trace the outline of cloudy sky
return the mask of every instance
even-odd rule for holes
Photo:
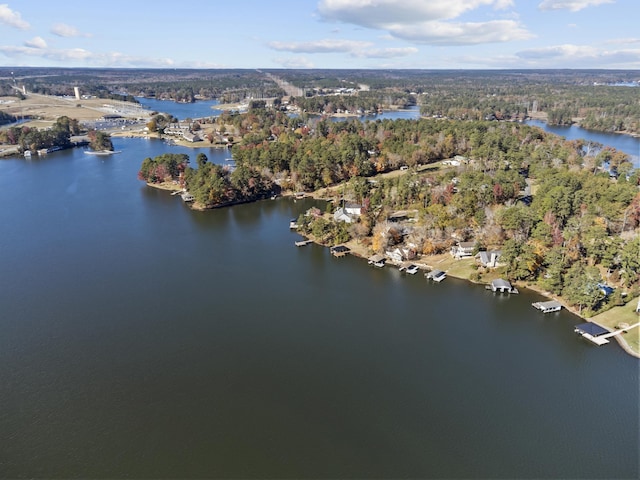
[[[581,68],[640,69],[640,0],[250,0],[185,2],[162,0],[115,0],[76,3],[74,8],[67,0],[15,0],[0,5],[0,65],[9,66],[231,68],[416,68],[439,69],[528,68]]]

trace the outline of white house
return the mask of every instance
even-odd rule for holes
[[[498,259],[501,255],[501,251],[481,251],[476,254],[476,259],[478,259],[480,263],[483,267],[494,268],[498,266]]]
[[[456,246],[452,247],[451,252],[452,256],[458,259],[469,257],[471,257],[475,248],[475,242],[459,242]]]
[[[358,216],[362,214],[362,209],[363,209],[362,205],[357,204],[353,203],[346,203],[344,207],[344,210],[346,214]]]
[[[335,211],[333,216],[334,220],[334,221],[339,222],[352,223],[355,221],[355,217],[347,213],[343,207],[340,207]]]

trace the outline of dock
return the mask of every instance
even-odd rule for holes
[[[486,286],[486,288],[491,290],[495,293],[507,293],[516,294],[520,292],[516,289],[518,288],[513,287],[509,281],[502,279],[496,279],[491,282],[491,284]]]
[[[384,267],[386,260],[384,256],[379,254],[375,254],[377,255],[374,255],[368,259],[368,264],[380,268]]]
[[[612,332],[601,326],[593,322],[588,322],[575,326],[574,332],[578,333],[581,337],[599,346],[609,343],[609,338],[622,334],[633,328],[640,326],[640,322],[635,324]]]
[[[433,269],[425,274],[425,277],[438,283],[442,281],[446,278],[446,272],[437,269]]]
[[[533,307],[543,312],[543,313],[547,313],[556,312],[561,310],[562,306],[559,302],[555,301],[548,301],[544,302],[536,302],[532,303]]]
[[[313,243],[312,240],[303,240],[301,241],[297,241],[296,240],[295,245],[299,247],[309,245],[307,244]]]
[[[342,257],[346,255],[346,254],[350,252],[349,248],[343,245],[339,245],[337,246],[331,247],[330,250],[331,254],[335,257]]]

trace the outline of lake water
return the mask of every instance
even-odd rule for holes
[[[227,151],[170,147],[159,141],[114,138],[114,147],[123,153],[107,157],[88,156],[79,149],[52,153],[46,158],[0,160],[0,308],[0,478],[252,478],[638,478],[639,418],[638,361],[613,344],[597,348],[577,338],[571,329],[581,320],[565,311],[544,316],[529,305],[541,297],[526,291],[514,296],[494,295],[483,288],[450,278],[439,284],[428,283],[422,275],[406,276],[392,268],[374,269],[357,257],[332,258],[327,249],[312,245],[296,249],[288,222],[312,205],[313,201],[271,200],[207,212],[192,212],[178,197],[145,186],[135,178],[142,159],[166,152],[206,153],[216,163],[225,162]]]
[[[569,140],[573,140],[584,139],[600,143],[606,146],[610,146],[629,155],[636,168],[640,168],[640,137],[635,137],[628,135],[601,132],[585,129],[575,125],[567,126],[550,126],[545,122],[538,120],[528,120],[526,123],[530,125],[539,127],[548,132],[565,137]]]
[[[202,100],[191,103],[179,103],[172,101],[158,100],[154,98],[136,97],[136,99],[145,109],[165,113],[169,113],[180,120],[200,118],[218,116],[222,111],[215,108],[219,104],[219,100]]]

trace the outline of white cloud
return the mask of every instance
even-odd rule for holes
[[[485,43],[504,42],[529,38],[533,36],[517,20],[495,20],[484,22],[458,22],[452,21],[463,14],[481,7],[491,7],[500,11],[513,6],[513,0],[329,0],[321,0],[318,6],[318,12],[325,20],[349,23],[367,28],[383,30],[395,37],[417,43],[436,45],[469,45]]]
[[[619,39],[611,39],[604,41],[604,43],[609,44],[615,44],[626,45],[640,43],[640,38],[621,38]]]
[[[556,68],[595,68],[614,69],[618,68],[631,69],[640,68],[640,48],[634,49],[627,49],[609,50],[598,47],[583,45],[565,44],[524,50],[516,53],[516,58],[521,62],[525,62],[527,67]]]
[[[323,40],[304,42],[280,42],[274,41],[267,44],[272,49],[280,51],[286,51],[298,53],[343,53],[352,51],[358,49],[362,49],[371,46],[371,42],[344,40],[325,39]]]
[[[417,53],[418,49],[414,47],[403,47],[397,48],[368,49],[357,51],[350,52],[352,56],[360,58],[394,58],[401,57]]]
[[[520,26],[517,22],[510,20],[496,20],[487,22],[463,23],[442,22],[436,21],[407,26],[399,25],[390,25],[386,28],[396,37],[416,43],[434,45],[472,45],[488,43],[505,42],[531,38],[532,34]]]
[[[357,58],[391,58],[409,55],[417,52],[418,48],[412,47],[378,48],[373,48],[373,43],[364,41],[324,39],[324,40],[305,42],[271,42],[266,45],[275,50],[296,53],[344,53]]]
[[[15,12],[9,8],[8,4],[0,4],[0,22],[5,24],[22,30],[26,30],[30,27],[29,23],[23,20],[19,12]]]
[[[597,6],[603,4],[615,3],[615,0],[544,0],[539,4],[538,8],[542,10],[554,10],[567,9],[573,12],[576,12],[585,8],[593,6]]]
[[[77,65],[82,63],[90,66],[113,67],[173,67],[175,63],[172,59],[165,59],[131,56],[117,52],[101,53],[94,53],[84,49],[79,48],[69,49],[58,49],[40,48],[32,46],[25,46],[21,47],[11,46],[0,46],[0,53],[13,59],[24,57],[36,57],[55,62]]]
[[[482,6],[492,6],[496,9],[503,9],[513,5],[512,0],[379,0],[320,0],[318,7],[318,11],[323,18],[347,23],[351,23],[370,28],[377,28],[388,23],[400,22],[406,24],[436,20],[453,19],[469,11],[474,10]]]
[[[290,57],[286,58],[277,58],[273,59],[273,62],[285,68],[290,68],[294,69],[299,68],[313,68],[314,64],[311,61],[304,57]]]
[[[80,32],[77,28],[63,23],[60,23],[53,25],[50,31],[53,34],[62,37],[90,37],[90,34]]]
[[[37,36],[32,39],[24,42],[25,46],[34,48],[43,49],[47,48],[47,44],[45,40],[38,36]]]

